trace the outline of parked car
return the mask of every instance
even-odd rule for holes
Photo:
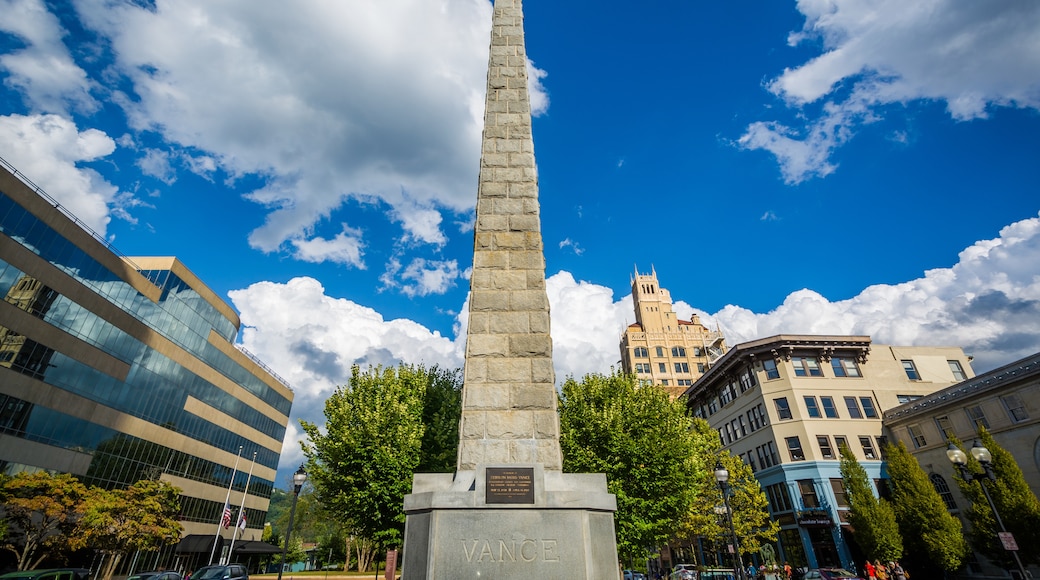
[[[669,580],[697,580],[696,564],[678,564],[673,567],[671,574],[669,576]]]
[[[864,580],[855,573],[845,569],[839,568],[821,568],[807,571],[803,576],[803,580]]]
[[[248,572],[244,565],[238,564],[230,564],[228,565],[216,565],[200,568],[190,575],[191,580],[249,580]]]
[[[183,580],[183,577],[178,573],[174,571],[148,571],[144,572],[141,572],[128,576],[126,580]]]
[[[28,570],[12,572],[0,575],[0,579],[5,580],[89,580],[90,576],[90,570],[78,568],[59,568],[57,569],[50,569]]]

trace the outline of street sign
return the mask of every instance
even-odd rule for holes
[[[998,536],[1005,550],[1010,551],[1018,551],[1019,549],[1016,541],[1011,532],[999,532]]]

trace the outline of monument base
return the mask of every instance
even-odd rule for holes
[[[609,580],[619,578],[614,519],[617,498],[608,492],[604,474],[569,474],[544,470],[541,464],[512,465],[478,465],[476,471],[463,471],[453,474],[414,474],[412,494],[405,496],[406,527],[404,540],[402,580],[534,579],[543,580]]]

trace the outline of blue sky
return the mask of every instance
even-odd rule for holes
[[[526,29],[557,376],[607,371],[618,359],[619,334],[631,320],[630,275],[655,269],[682,314],[720,325],[731,344],[784,332],[870,334],[878,344],[963,346],[981,373],[1040,350],[1040,3],[873,0],[589,2],[527,0]],[[300,462],[298,417],[320,422],[324,399],[356,363],[461,365],[491,10],[488,0],[0,0],[0,155],[127,255],[176,255],[242,314],[241,342],[294,385],[297,394],[279,482]]]

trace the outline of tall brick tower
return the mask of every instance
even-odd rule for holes
[[[540,463],[550,470],[561,470],[561,460],[548,300],[545,289],[545,266],[539,214],[538,185],[533,142],[521,0],[497,0],[494,9],[483,140],[476,212],[475,237],[458,465],[458,470],[470,470],[482,463]]]
[[[454,474],[414,474],[412,493],[403,500],[406,514],[403,580],[437,580],[561,578],[576,580],[617,580],[619,575],[613,517],[617,505],[603,474],[564,474],[562,468],[549,316],[527,77],[521,0],[496,0],[494,4],[483,143],[477,199],[474,252],[457,470]]]

